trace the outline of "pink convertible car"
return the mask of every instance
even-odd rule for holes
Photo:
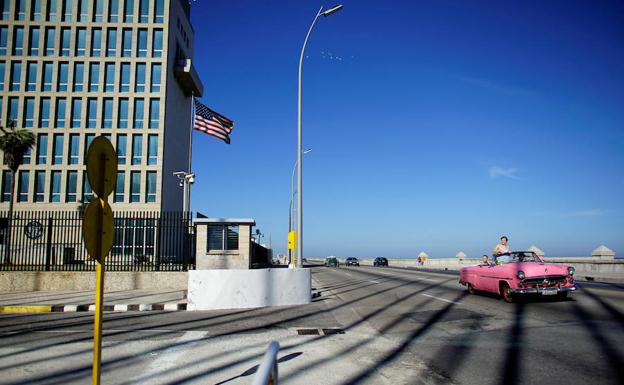
[[[471,295],[476,291],[482,291],[500,294],[506,302],[512,302],[515,295],[525,294],[536,294],[557,296],[562,299],[567,297],[568,293],[577,289],[573,279],[574,267],[558,264],[547,264],[535,253],[528,251],[519,251],[495,257],[495,264],[485,264],[461,268],[459,283],[466,286]]]

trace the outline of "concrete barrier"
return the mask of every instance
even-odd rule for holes
[[[35,272],[7,271],[0,273],[0,292],[6,293],[11,292],[50,291],[87,291],[95,289],[95,272]],[[105,291],[132,290],[165,290],[169,289],[180,290],[186,290],[188,279],[188,272],[106,272],[105,279]]]
[[[311,302],[311,269],[268,268],[268,269],[236,270],[199,270],[189,271],[188,280],[188,301],[187,310],[243,309],[270,306],[296,305],[307,304]]]

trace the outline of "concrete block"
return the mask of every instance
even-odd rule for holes
[[[597,259],[606,260],[611,260],[615,259],[615,252],[612,250],[603,245],[600,246],[592,251],[592,257]]]

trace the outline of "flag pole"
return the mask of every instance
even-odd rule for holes
[[[191,170],[192,166],[192,139],[193,135],[195,114],[194,107],[194,92],[192,92],[191,99],[191,115],[189,135],[189,158],[187,172],[189,176],[192,172]],[[186,176],[184,182],[184,189],[185,199],[186,203],[183,209],[187,213],[190,209],[190,186],[191,188],[190,182]]]

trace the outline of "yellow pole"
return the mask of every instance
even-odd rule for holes
[[[93,366],[92,385],[100,385],[101,371],[101,357],[102,327],[103,305],[104,283],[104,274],[105,268],[104,264],[97,260],[96,267],[96,291],[94,321],[94,338],[93,361]]]

